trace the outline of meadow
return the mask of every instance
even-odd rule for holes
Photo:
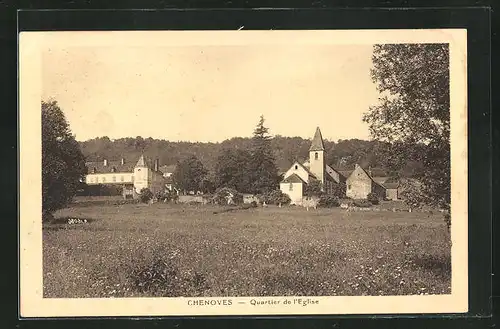
[[[73,298],[82,297],[270,296],[336,296],[450,294],[451,279],[450,238],[441,214],[418,212],[347,212],[338,208],[310,210],[292,207],[272,207],[220,212],[220,207],[208,205],[138,204],[98,204],[86,203],[73,205],[56,213],[61,223],[43,224],[43,297]],[[67,218],[87,219],[87,223],[77,224],[64,223]]]

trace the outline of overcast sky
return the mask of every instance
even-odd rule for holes
[[[134,47],[123,42],[81,46],[60,41],[50,43],[42,52],[42,97],[56,99],[64,111],[73,132],[80,141],[102,136],[113,138],[142,136],[177,141],[218,141],[237,136],[250,136],[262,113],[272,135],[312,137],[317,125],[321,128],[324,138],[331,140],[354,138],[369,139],[368,126],[360,120],[371,104],[376,104],[378,95],[369,75],[371,65],[372,45],[307,44],[280,43],[216,44],[197,45],[193,44],[173,45],[142,42]]]

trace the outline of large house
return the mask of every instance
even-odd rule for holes
[[[374,170],[377,175],[373,176],[372,170],[368,168],[368,172],[356,163],[354,170],[344,171],[337,170],[331,165],[325,164],[326,153],[320,128],[318,127],[314,135],[309,152],[309,159],[302,163],[297,161],[284,173],[282,181],[280,183],[280,190],[291,198],[291,204],[301,204],[304,196],[307,185],[316,180],[320,182],[323,191],[327,194],[332,193],[336,184],[340,184],[345,187],[346,197],[354,199],[366,199],[369,193],[373,192],[388,199],[395,200],[399,198],[398,190],[399,184],[397,181],[388,178],[384,172],[380,170]]]
[[[101,162],[87,162],[86,165],[88,172],[85,178],[86,185],[122,185],[124,198],[129,197],[137,198],[143,188],[149,188],[154,194],[163,190],[166,186],[165,178],[163,174],[159,169],[159,160],[152,161],[142,155],[135,164],[126,162],[123,158],[119,161],[109,161],[106,159]]]

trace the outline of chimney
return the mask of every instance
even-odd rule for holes
[[[123,158],[121,158],[121,165],[124,165],[125,163],[125,159]]]
[[[107,167],[108,163],[107,159],[104,159],[103,164],[105,167],[106,165]]]
[[[155,159],[154,164],[154,171],[159,171],[159,159]]]

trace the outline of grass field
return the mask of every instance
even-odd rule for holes
[[[44,297],[221,296],[245,296],[300,295],[304,296],[441,294],[450,293],[451,274],[449,233],[440,215],[414,212],[346,212],[340,209],[321,209],[310,211],[300,208],[258,208],[214,214],[216,206],[173,205],[160,203],[151,205],[136,204],[83,206],[64,209],[55,214],[60,218],[68,217],[86,219],[90,222],[83,224],[46,224],[43,229]]]

